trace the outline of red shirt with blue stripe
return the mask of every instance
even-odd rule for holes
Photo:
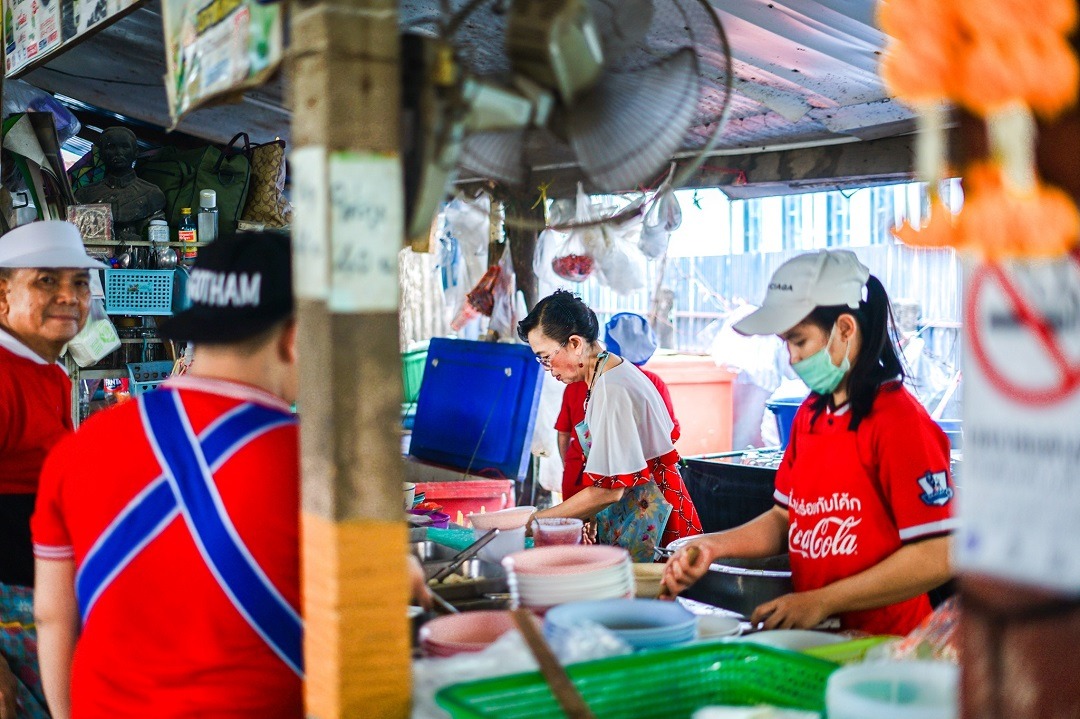
[[[302,715],[301,681],[243,618],[210,571],[182,518],[176,517],[123,568],[94,603],[75,649],[71,688],[73,719],[154,717],[164,719],[186,717],[292,719]],[[32,525],[35,555],[40,559],[73,559],[77,571],[95,542],[130,502],[163,473],[147,438],[135,400],[91,417],[76,434],[58,444],[45,463]],[[272,428],[249,442],[214,473],[213,481],[235,531],[275,589],[295,608],[299,608],[299,463],[297,427],[292,424]],[[288,413],[287,403],[259,389],[226,381],[181,376],[164,385],[177,391],[196,435],[241,404],[252,403]]]

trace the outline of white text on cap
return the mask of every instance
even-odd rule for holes
[[[258,307],[260,303],[261,273],[238,273],[234,272],[224,273],[203,269],[193,269],[187,287],[188,295],[192,303],[221,307]]]

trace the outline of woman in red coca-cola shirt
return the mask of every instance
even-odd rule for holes
[[[955,527],[948,439],[903,384],[904,371],[890,333],[890,304],[883,286],[849,250],[811,252],[788,261],[775,272],[761,308],[734,326],[742,334],[777,334],[787,343],[793,368],[812,390],[794,418],[791,439],[775,481],[775,507],[739,528],[703,536],[692,544],[702,551],[691,563],[685,546],[670,559],[663,583],[676,594],[703,577],[711,561],[721,557],[755,557],[790,552],[794,593],[761,604],[750,619],[766,628],[812,628],[831,615],[840,617],[842,627],[877,634],[907,634],[932,610],[926,593],[950,579],[948,536]]]

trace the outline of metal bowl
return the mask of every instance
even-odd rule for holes
[[[706,575],[684,592],[681,596],[716,606],[739,614],[746,618],[750,617],[756,607],[763,603],[794,591],[792,583],[789,559],[787,553],[763,558],[726,558],[712,563]],[[684,538],[672,542],[668,547],[656,550],[658,559],[665,560],[693,538]]]

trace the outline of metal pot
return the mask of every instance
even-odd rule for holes
[[[726,558],[712,563],[705,576],[685,591],[681,596],[723,608],[748,618],[759,605],[793,591],[789,559],[787,553],[763,558]],[[684,538],[672,542],[668,547],[656,549],[657,559],[665,561],[678,549],[694,538]]]

